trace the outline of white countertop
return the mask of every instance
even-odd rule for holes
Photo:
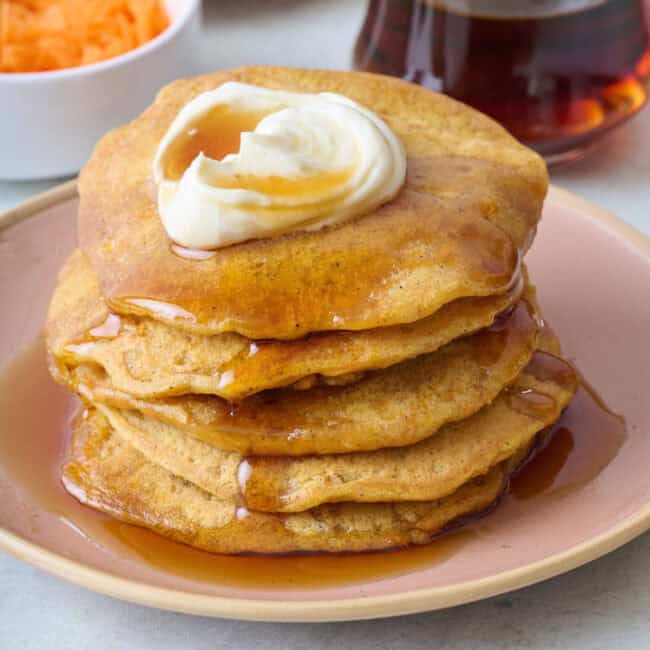
[[[366,649],[435,647],[441,650],[461,648],[570,648],[575,649],[650,648],[650,534],[645,535],[610,555],[563,576],[517,592],[449,610],[395,619],[358,623],[307,625],[254,624],[206,619],[148,609],[99,596],[50,576],[0,553],[0,650],[18,648],[121,648],[229,648],[236,650],[283,648],[345,648]],[[197,72],[252,63],[262,63],[331,68],[348,68],[352,46],[366,6],[361,0],[206,0],[205,38],[197,52]],[[628,124],[609,136],[597,151],[579,163],[553,172],[551,181],[609,210],[650,235],[650,109],[645,110]],[[59,182],[47,181],[35,183],[0,183],[0,212]]]

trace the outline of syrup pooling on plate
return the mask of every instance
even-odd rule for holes
[[[169,540],[148,530],[107,518],[103,524],[108,534],[116,539],[138,558],[159,570],[199,583],[223,584],[256,589],[308,589],[332,587],[384,579],[438,566],[461,552],[466,545],[476,539],[477,534],[470,528],[454,531],[430,544],[385,552],[374,552],[359,554],[298,554],[280,557],[250,556],[229,556],[210,554]]]
[[[578,391],[558,422],[553,425],[548,444],[531,461],[522,472],[511,480],[511,498],[522,499],[561,497],[583,488],[596,478],[616,457],[626,438],[626,427],[624,419],[610,410],[595,390],[583,377]],[[545,354],[538,365],[533,361],[533,368],[557,363],[557,358]]]
[[[25,529],[18,532],[29,537],[33,534],[40,535],[40,513],[44,511],[65,519],[72,510],[77,510],[74,499],[65,492],[60,481],[61,466],[64,461],[69,433],[69,422],[78,407],[78,399],[54,382],[48,372],[44,341],[40,336],[18,353],[16,357],[0,371],[0,460],[0,494],[5,479],[24,494],[24,506],[29,514],[26,519]]]
[[[318,588],[374,580],[434,567],[450,558],[482,535],[482,520],[427,545],[394,552],[353,555],[295,556],[280,558],[222,556],[205,553],[165,539],[147,530],[116,521],[81,505],[62,489],[59,476],[67,439],[67,426],[75,401],[52,381],[47,372],[42,339],[37,339],[7,366],[0,377],[0,419],[8,424],[0,429],[0,473],[24,492],[24,506],[30,514],[30,521],[37,522],[44,513],[53,513],[69,522],[70,530],[87,538],[89,544],[100,544],[103,552],[125,558],[130,562],[142,561],[154,569],[180,576],[197,583],[208,583],[267,589]],[[555,434],[548,444],[512,481],[512,494],[501,507],[507,512],[509,499],[527,499],[527,512],[534,511],[535,500],[558,494],[568,495],[587,486],[615,457],[625,437],[623,420],[610,411],[585,383],[554,429]],[[23,533],[37,543],[48,536],[35,525]],[[34,396],[33,409],[15,409],[28,394]]]

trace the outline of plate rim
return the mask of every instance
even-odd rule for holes
[[[27,540],[4,527],[0,527],[0,549],[46,572],[93,591],[133,603],[183,613],[241,620],[272,622],[315,622],[360,620],[409,614],[445,608],[472,602],[518,589],[564,573],[605,555],[650,529],[650,502],[614,526],[577,545],[533,563],[488,577],[465,581],[450,586],[432,587],[372,597],[362,596],[340,600],[329,599],[304,601],[291,601],[241,598],[192,593],[181,590],[154,586],[138,580],[130,580],[67,558]],[[579,212],[588,212],[596,225],[618,236],[633,247],[640,254],[650,260],[650,238],[609,212],[568,191],[551,185],[546,200],[552,203],[560,203]],[[0,215],[0,232],[40,212],[77,196],[77,180],[73,179],[27,200]]]

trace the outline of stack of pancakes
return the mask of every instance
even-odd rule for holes
[[[53,375],[80,395],[85,406],[77,416],[63,478],[66,488],[84,503],[177,540],[214,552],[358,551],[427,542],[441,530],[492,505],[575,393],[576,374],[559,356],[558,343],[543,321],[521,259],[533,239],[548,181],[543,162],[486,117],[447,98],[397,80],[372,75],[268,68],[249,68],[173,83],[137,121],[104,137],[80,178],[79,246],[62,270],[48,316],[48,345]],[[397,197],[374,212],[329,228],[251,241],[210,252],[183,250],[169,242],[158,215],[150,167],[159,142],[183,104],[228,80],[302,92],[338,91],[376,112],[400,138],[407,152],[407,182]]]

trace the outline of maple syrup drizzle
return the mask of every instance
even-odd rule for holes
[[[53,382],[47,370],[43,340],[39,338],[6,366],[0,380],[0,490],[3,474],[11,484],[20,487],[31,521],[42,515],[54,516],[75,532],[114,556],[143,560],[151,568],[199,583],[222,584],[245,588],[278,589],[321,588],[381,579],[433,567],[447,561],[481,535],[481,519],[474,519],[464,528],[451,530],[428,545],[387,552],[332,555],[293,555],[282,557],[246,556],[225,556],[207,553],[166,539],[148,530],[120,522],[80,504],[62,488],[60,470],[69,438],[68,423],[79,402],[69,393]],[[554,434],[549,443],[511,480],[511,490],[500,507],[504,509],[511,500],[526,502],[526,508],[535,508],[535,500],[558,497],[579,489],[594,479],[616,456],[625,439],[625,422],[608,409],[584,380],[580,390],[553,429]],[[237,516],[247,516],[243,506]]]
[[[201,153],[214,160],[221,160],[227,155],[239,152],[242,133],[254,131],[259,121],[265,117],[265,113],[240,110],[222,104],[199,116],[189,124],[185,132],[174,139],[165,155],[163,162],[165,176],[171,180],[179,180],[196,157]],[[210,180],[210,184],[221,189],[242,189],[280,197],[286,196],[316,198],[321,195],[331,193],[332,188],[341,187],[352,178],[355,169],[353,165],[345,168],[292,178],[285,178],[281,176],[262,176],[251,174],[240,174],[221,176],[214,174]],[[179,247],[172,249],[175,254],[188,259],[206,259],[210,255],[202,256],[201,252]],[[258,205],[258,210],[264,209]]]
[[[510,388],[507,393],[508,403],[513,410],[534,417],[544,418],[553,413],[557,406],[555,399],[547,394],[529,388],[519,389],[514,389]]]
[[[192,313],[178,305],[168,302],[145,298],[140,298],[135,297],[125,299],[126,302],[139,308],[150,311],[155,314],[160,318],[164,320],[184,320],[192,322],[196,321],[195,317]]]
[[[214,250],[192,249],[181,246],[175,243],[171,243],[170,248],[175,255],[184,259],[195,261],[203,261],[213,257],[218,253]]]
[[[102,324],[90,329],[88,333],[92,338],[114,338],[118,336],[122,326],[120,316],[114,313],[109,313],[105,320]]]
[[[241,133],[253,131],[265,114],[260,112],[236,110],[227,105],[220,105],[201,115],[189,124],[185,132],[171,143],[163,162],[166,177],[172,180],[179,180],[189,166],[200,153],[215,160],[220,160],[229,154],[238,153],[240,146]]]
[[[322,172],[309,176],[302,176],[295,178],[286,178],[278,176],[258,176],[250,174],[240,174],[230,177],[214,177],[213,184],[217,187],[224,189],[242,189],[279,197],[288,196],[314,199],[323,194],[329,193],[332,188],[338,187],[349,181],[353,173],[353,167],[327,172]]]

